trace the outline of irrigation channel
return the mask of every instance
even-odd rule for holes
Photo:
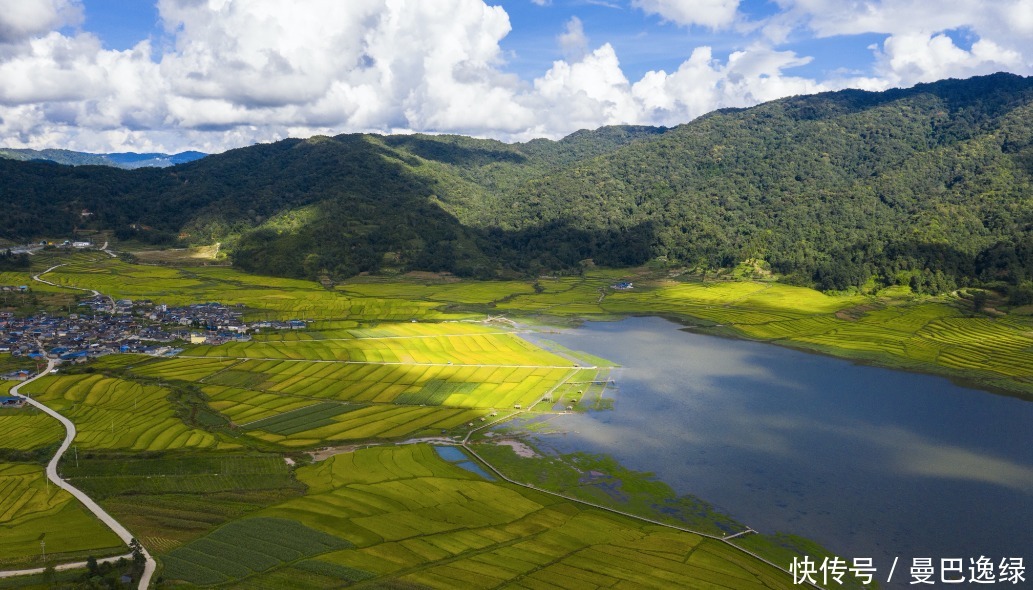
[[[517,419],[509,428],[522,432],[521,420],[538,422],[527,436],[531,445],[544,452],[584,452],[610,456],[627,469],[651,473],[679,493],[699,497],[763,534],[790,533],[813,539],[846,559],[873,558],[883,587],[908,587],[913,559],[961,559],[966,567],[979,558],[1032,560],[1033,530],[1028,526],[1033,502],[1033,446],[1029,445],[1029,425],[1033,423],[1033,402],[963,387],[941,377],[874,367],[768,344],[692,333],[660,317],[642,317],[613,322],[591,322],[566,332],[524,336],[533,341],[544,338],[621,364],[622,368],[610,410]],[[896,557],[900,561],[891,584],[885,579]]]
[[[28,403],[61,422],[66,431],[65,439],[54,456],[46,467],[46,474],[49,480],[62,489],[68,492],[80,502],[119,537],[128,547],[131,543],[134,537],[125,527],[111,516],[86,494],[60,477],[57,470],[60,459],[70,447],[76,436],[76,428],[70,420],[43,404],[23,394]],[[138,586],[139,590],[147,590],[156,567],[156,562],[146,549],[141,546],[141,550],[146,559],[145,567]],[[51,373],[59,362],[51,358],[44,371],[12,388],[9,394],[17,396],[21,387]],[[0,572],[0,577],[10,577],[43,573],[42,567],[34,569]],[[86,562],[60,565],[54,569],[62,571],[87,567]],[[132,558],[132,554],[97,561],[116,561],[122,557]]]

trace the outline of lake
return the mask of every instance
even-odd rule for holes
[[[787,532],[810,538],[847,558],[872,557],[884,581],[894,557],[901,557],[893,580],[907,582],[912,557],[965,558],[991,557],[996,565],[1003,557],[1033,558],[1033,403],[955,385],[944,378],[872,367],[761,343],[696,334],[660,318],[632,318],[617,322],[590,322],[577,329],[537,336],[620,363],[613,410],[559,416],[549,422],[562,433],[536,435],[540,443],[562,452],[584,451],[611,455],[629,469],[652,472],[680,493],[696,495],[761,533]]]

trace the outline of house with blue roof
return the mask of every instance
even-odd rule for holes
[[[20,396],[0,396],[0,408],[19,408],[23,406],[25,402],[24,398]]]

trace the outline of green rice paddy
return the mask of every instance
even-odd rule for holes
[[[177,268],[131,264],[102,255],[84,253],[54,258],[54,264],[67,264],[47,274],[46,279],[56,284],[96,290],[116,298],[151,299],[173,305],[183,305],[211,301],[246,305],[252,318],[281,319],[314,319],[363,318],[393,321],[458,319],[472,317],[472,314],[452,314],[439,311],[440,304],[414,298],[404,299],[389,297],[355,297],[327,290],[315,282],[248,275],[229,268],[215,267]]]
[[[58,443],[63,439],[64,430],[58,422],[37,409],[28,406],[20,409],[10,409],[0,410],[0,449],[5,449],[17,451],[29,451]]]
[[[230,523],[199,539],[175,549],[163,557],[167,577],[202,585],[209,585],[241,578],[307,557],[350,546],[350,544],[332,535],[316,531],[293,520],[266,518],[251,518]]]

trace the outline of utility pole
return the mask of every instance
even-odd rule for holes
[[[77,445],[73,447],[74,451],[75,461],[76,467],[78,470],[79,465],[78,463],[77,450]]]
[[[42,538],[40,542],[43,561],[45,563],[46,563],[45,542]]]

